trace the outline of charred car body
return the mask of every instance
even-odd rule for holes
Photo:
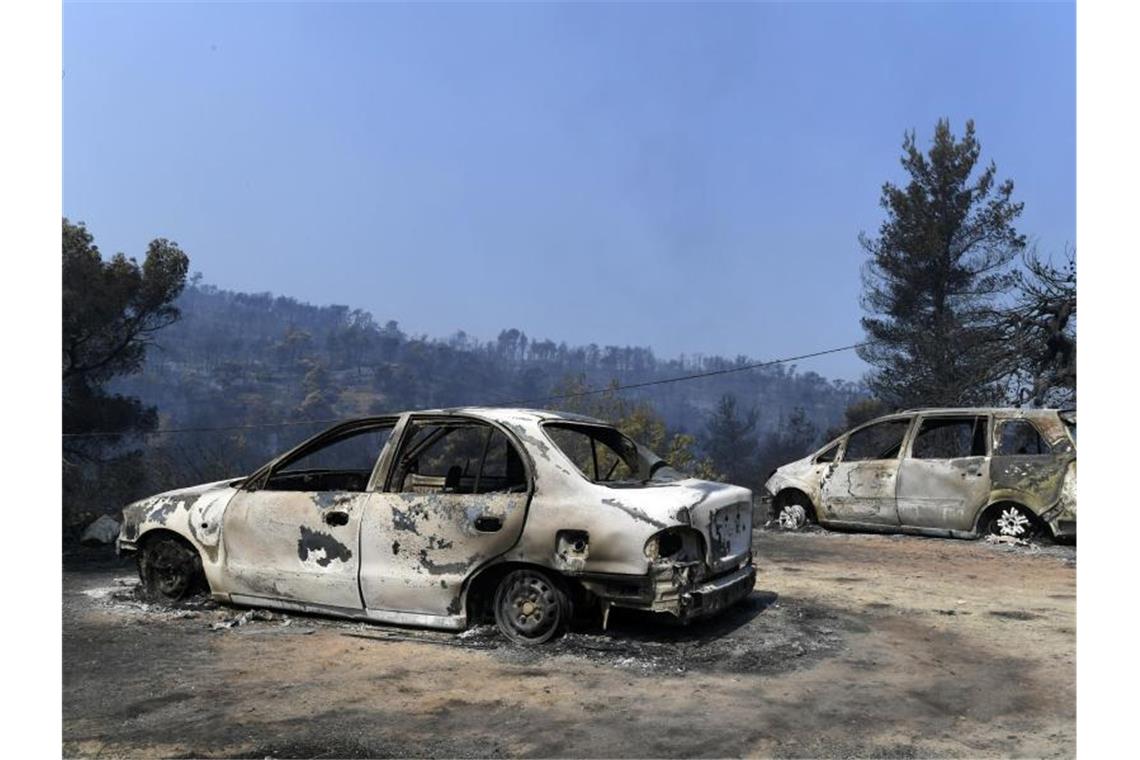
[[[824,526],[968,537],[991,534],[1023,538],[1048,531],[1055,537],[1076,537],[1076,465],[1075,412],[994,408],[990,409],[922,409],[884,416],[852,430],[810,455],[777,469],[764,486],[773,517],[790,529],[813,520]]]
[[[248,477],[168,492],[127,506],[117,548],[137,554],[142,581],[150,592],[176,598],[204,580],[214,598],[236,604],[323,613],[386,622],[457,630],[490,613],[507,636],[520,641],[546,641],[565,627],[575,606],[599,604],[604,621],[613,606],[669,613],[683,620],[717,612],[751,593],[755,578],[751,549],[751,492],[743,488],[687,478],[609,425],[590,418],[543,411],[467,408],[366,418],[340,424],[276,458]]]

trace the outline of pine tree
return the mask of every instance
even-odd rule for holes
[[[1024,205],[1012,200],[1013,181],[996,182],[993,162],[975,174],[981,150],[972,121],[967,121],[965,134],[960,141],[951,133],[948,120],[938,121],[928,154],[919,150],[913,130],[904,137],[902,164],[910,178],[905,187],[884,183],[880,202],[887,215],[875,239],[860,234],[860,243],[870,257],[863,270],[863,307],[867,314],[861,321],[870,343],[858,349],[860,356],[874,368],[866,380],[876,397],[894,407],[965,405],[995,402],[1003,396],[1001,381],[1010,372],[998,301],[1016,282],[1008,266],[1027,243],[1013,226]]]

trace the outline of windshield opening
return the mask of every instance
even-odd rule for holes
[[[544,433],[577,468],[584,477],[592,482],[613,486],[637,486],[653,481],[681,480],[682,475],[674,470],[662,459],[644,447],[639,445],[615,428],[603,425],[562,422],[551,422],[543,425]]]

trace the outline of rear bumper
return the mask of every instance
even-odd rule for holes
[[[714,615],[749,595],[754,586],[757,573],[750,557],[737,568],[717,576],[693,582],[689,581],[692,565],[677,565],[662,563],[645,576],[632,576],[584,574],[578,577],[583,586],[605,604],[618,607],[668,613],[683,621]]]
[[[1071,497],[1067,499],[1063,497],[1054,507],[1039,515],[1040,519],[1048,525],[1053,537],[1057,538],[1076,539],[1076,523],[1077,519],[1074,501]]]
[[[1075,519],[1056,519],[1049,524],[1054,537],[1059,538],[1076,538],[1077,531]]]
[[[681,594],[681,619],[687,620],[714,615],[733,605],[750,594],[755,584],[756,574],[754,565],[750,563],[744,567],[698,586]]]

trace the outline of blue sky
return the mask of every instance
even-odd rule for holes
[[[903,179],[898,161],[903,131],[913,128],[925,144],[938,117],[949,117],[957,133],[973,117],[984,152],[1026,205],[1019,227],[1048,254],[1075,242],[1075,14],[1072,4],[687,5],[66,4],[64,13],[64,214],[87,224],[103,251],[141,255],[152,237],[176,239],[208,282],[224,288],[285,294],[304,300],[367,308],[381,321],[396,319],[407,331],[445,337],[459,328],[486,340],[506,326],[573,344],[651,345],[660,356],[698,353],[771,358],[859,341],[860,232],[878,229],[880,185]],[[800,363],[825,375],[855,379],[866,369],[852,353]]]

